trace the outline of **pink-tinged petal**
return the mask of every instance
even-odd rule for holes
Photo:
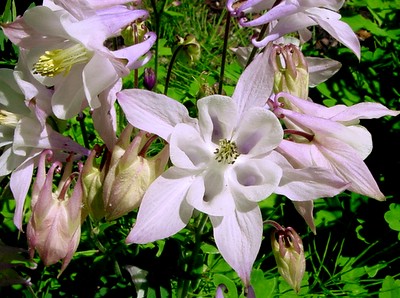
[[[14,215],[14,223],[17,228],[22,232],[22,227],[23,211],[24,207],[25,199],[29,190],[32,179],[34,164],[34,155],[33,155],[12,172],[10,179],[10,187],[14,197],[16,204]]]
[[[317,165],[320,167],[331,168],[330,163],[322,154],[314,143],[297,143],[293,141],[283,140],[277,149],[277,152],[281,153],[290,163],[293,167],[298,168],[308,167]]]
[[[269,23],[275,20],[283,18],[294,14],[300,11],[302,8],[297,5],[284,3],[276,6],[272,8],[266,13],[259,17],[251,21],[243,22],[239,23],[244,27],[257,26]]]
[[[166,96],[145,90],[133,89],[129,89],[117,93],[117,98],[130,124],[138,128],[158,135],[168,141],[174,127],[179,123],[186,123],[195,126],[198,119],[194,119],[189,116],[188,111],[184,105]]]
[[[170,142],[170,157],[173,164],[179,168],[195,170],[205,168],[213,157],[213,150],[214,152],[216,147],[212,148],[210,143],[205,142],[197,129],[189,125],[183,123],[175,126],[171,135]]]
[[[97,9],[106,8],[111,6],[124,4],[132,2],[132,0],[86,0],[90,5],[93,9]],[[61,0],[63,1],[65,2],[70,1],[70,0]],[[81,2],[81,0],[74,0],[77,2]],[[60,0],[58,0],[58,1],[62,1]]]
[[[239,153],[248,155],[250,157],[255,157],[266,154],[276,148],[283,139],[283,129],[277,117],[272,112],[259,107],[255,107],[246,111],[243,116],[241,121],[240,121],[236,132],[233,139],[237,145]]]
[[[220,139],[231,139],[233,131],[238,119],[237,108],[234,101],[229,97],[218,95],[213,95],[200,99],[197,104],[198,108],[200,134],[203,136],[205,142],[211,142],[218,144]]]
[[[367,102],[363,102],[349,107],[343,108],[343,111],[330,118],[332,121],[347,122],[353,122],[360,119],[374,119],[379,118],[385,116],[396,116],[400,114],[400,111],[395,111],[389,109],[383,105],[378,103]]]
[[[140,207],[135,225],[129,234],[126,240],[127,243],[137,243],[141,244],[151,242],[171,236],[184,228],[192,216],[193,208],[186,202],[185,198],[188,191],[193,182],[194,177],[188,176],[187,172],[174,167],[172,167],[165,172],[152,183],[145,194]]]
[[[266,159],[252,159],[248,160],[242,159],[244,160],[237,160],[234,165],[228,181],[231,190],[235,199],[238,210],[245,212],[248,207],[248,201],[258,202],[265,199],[274,192],[282,177],[282,169],[274,163]]]
[[[254,203],[254,207],[251,211],[243,212],[235,211],[228,215],[221,217],[210,217],[214,230],[214,238],[219,251],[228,264],[236,271],[247,287],[250,283],[250,275],[253,264],[259,251],[261,245],[263,228],[262,223],[262,218],[260,210],[258,206]]]
[[[264,105],[272,93],[274,78],[274,71],[269,59],[271,51],[271,47],[267,47],[264,52],[259,55],[249,64],[240,77],[232,97],[236,103],[239,115],[241,115],[251,107],[256,106],[264,106]]]
[[[92,113],[93,123],[96,130],[104,141],[109,151],[111,152],[117,140],[116,135],[116,113],[114,104],[116,100],[116,93],[120,91],[122,87],[122,81],[118,79],[117,83],[107,90],[103,91],[99,96],[99,98],[101,105],[99,109],[94,109]]]
[[[307,64],[309,72],[309,86],[314,87],[332,77],[341,67],[341,63],[335,60],[330,59],[326,58],[312,57],[306,57]]]
[[[340,175],[337,174],[329,168],[323,168],[319,166],[309,166],[304,168],[296,169],[281,155],[274,151],[270,158],[272,159],[282,168],[283,172],[282,178],[279,183],[279,185],[275,191],[278,194],[284,195],[294,201],[308,201],[323,197],[331,197],[336,195],[348,188],[350,185],[349,180],[345,179]]]
[[[354,53],[360,60],[360,45],[359,41],[357,37],[351,28],[348,24],[344,22],[339,20],[341,15],[333,11],[325,9],[319,8],[313,8],[308,10],[309,15],[325,30],[333,37],[354,52]]]
[[[82,73],[83,83],[85,95],[90,107],[94,109],[99,108],[101,104],[98,95],[105,90],[117,82],[119,77],[115,71],[113,64],[107,59],[100,55],[95,54],[89,62],[85,66]]]
[[[313,215],[313,201],[293,201],[294,206],[297,211],[303,218],[310,228],[312,232],[316,235],[316,228]]]
[[[218,216],[223,216],[232,213],[235,209],[235,205],[230,190],[227,186],[225,179],[223,170],[219,169],[210,169],[209,171],[197,176],[189,190],[187,196],[187,202],[196,209],[209,215]]]
[[[381,201],[385,200],[385,197],[380,190],[374,178],[366,165],[355,150],[351,146],[332,138],[325,138],[323,146],[318,146],[323,155],[331,161],[333,167],[337,174],[347,181],[351,182],[349,190]]]
[[[302,12],[297,12],[299,13],[282,18],[265,38],[258,42],[255,37],[252,41],[253,45],[257,47],[265,47],[269,42],[274,41],[288,33],[299,31],[308,27],[312,26],[317,25],[316,21],[309,17],[306,13]],[[301,41],[304,42],[308,40]]]
[[[149,52],[149,51],[155,42],[157,37],[155,33],[153,32],[148,32],[145,37],[146,39],[142,42],[138,44],[134,45],[115,51],[113,51],[113,53],[115,57],[128,60],[126,67],[130,69],[133,69],[138,67],[137,60],[144,55]]]

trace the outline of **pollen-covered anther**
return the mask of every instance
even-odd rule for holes
[[[16,127],[19,120],[20,120],[20,116],[16,114],[4,110],[0,110],[0,125],[11,127]]]
[[[214,155],[215,153],[215,159],[219,162],[221,162],[227,164],[233,164],[236,160],[239,155],[240,155],[237,150],[237,146],[236,143],[230,140],[225,139],[221,139],[219,142],[219,147],[215,149]]]
[[[46,51],[44,55],[40,56],[38,62],[34,64],[33,68],[33,72],[40,75],[49,77],[53,77],[61,73],[68,74],[71,69],[73,65],[87,62],[91,58],[91,54],[84,46],[80,44],[75,45],[65,49],[57,49],[49,51]]]

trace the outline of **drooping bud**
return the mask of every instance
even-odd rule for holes
[[[67,163],[59,183],[58,189],[53,193],[52,189],[54,173],[60,171],[61,167],[61,162],[54,162],[51,166],[47,174],[43,171],[38,171],[36,180],[34,184],[35,199],[32,203],[32,214],[27,227],[27,235],[30,253],[33,257],[35,249],[38,252],[41,259],[46,266],[54,264],[60,260],[64,260],[59,275],[63,272],[71,260],[76,250],[79,243],[80,235],[82,192],[82,187],[77,172],[72,173],[72,159]],[[45,151],[40,159],[40,163],[45,163],[46,159],[42,156],[49,153]],[[72,183],[76,179],[75,186],[70,190]],[[44,169],[45,164],[42,164],[40,169]]]
[[[102,219],[105,215],[104,205],[103,198],[103,189],[104,175],[105,171],[100,170],[100,165],[96,163],[95,159],[99,153],[100,149],[99,147],[95,147],[91,152],[82,169],[81,176],[83,191],[83,207],[82,212],[84,213],[83,218],[87,215],[91,215],[89,216],[96,221]]]
[[[156,76],[154,70],[151,68],[145,68],[144,71],[144,85],[147,90],[151,91],[154,87],[156,83]]]
[[[155,156],[149,158],[145,156],[146,151],[154,139],[154,136],[142,131],[138,133],[132,141],[130,140],[133,129],[132,125],[128,125],[122,133],[113,150],[110,165],[104,181],[103,199],[106,212],[106,220],[113,220],[122,216],[138,207],[146,190],[150,185],[164,170],[169,157],[168,152],[168,146],[166,146]]]
[[[277,265],[279,273],[292,288],[298,293],[300,290],[301,282],[305,272],[305,260],[303,244],[301,239],[294,229],[290,227],[284,228],[275,222],[271,221],[266,221],[277,229],[271,233],[271,241],[272,249]]]
[[[291,44],[285,45],[274,45],[272,50],[270,59],[275,71],[274,80],[274,93],[285,92],[303,99],[308,99],[309,77],[308,66],[305,58],[299,48],[295,45]]]
[[[130,25],[125,28],[121,31],[121,35],[124,40],[124,44],[127,46],[137,44],[144,41],[145,40],[145,36],[149,31],[146,25],[144,20],[139,19]]]
[[[183,38],[177,35],[178,45],[180,48],[181,46],[181,51],[179,51],[179,58],[183,61],[189,64],[192,64],[200,59],[201,52],[201,48],[200,45],[193,34],[188,34]]]

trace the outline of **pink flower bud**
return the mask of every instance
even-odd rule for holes
[[[154,70],[151,68],[145,68],[144,71],[144,85],[146,89],[151,91],[154,87],[156,83],[156,78]]]
[[[56,162],[52,164],[46,176],[45,171],[38,171],[36,180],[33,187],[37,195],[35,200],[32,205],[32,214],[27,227],[27,235],[31,257],[36,249],[41,259],[46,266],[54,264],[60,260],[64,260],[61,269],[60,274],[65,270],[77,248],[79,243],[80,235],[82,192],[82,188],[78,173],[72,173],[72,160],[67,162],[63,175],[60,180],[58,189],[53,193],[52,189],[54,173],[60,171],[62,163]],[[41,156],[39,169],[44,169],[45,157],[50,152],[46,151]],[[69,189],[72,183],[76,177],[76,182],[71,195]]]
[[[271,240],[272,250],[277,264],[278,270],[281,275],[290,286],[297,292],[299,292],[302,279],[305,272],[305,260],[303,244],[301,239],[294,229],[290,227],[286,228],[281,227],[280,225],[272,221],[267,221],[276,228],[271,234]]]

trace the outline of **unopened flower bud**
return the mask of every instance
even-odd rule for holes
[[[141,20],[137,20],[137,21],[128,26],[123,30],[121,31],[121,35],[124,40],[124,44],[127,46],[137,44],[144,41],[145,40],[145,36],[149,31],[146,25],[145,26],[145,21]]]
[[[144,71],[144,85],[147,90],[151,91],[154,87],[156,83],[156,76],[154,70],[151,68],[145,68]]]
[[[201,48],[200,45],[193,34],[187,34],[184,38],[177,36],[178,41],[178,45],[182,47],[180,52],[179,55],[180,59],[189,64],[192,64],[200,59],[201,52]]]
[[[280,92],[286,92],[303,99],[308,99],[309,77],[308,66],[305,58],[297,46],[290,44],[286,45],[274,45],[271,54],[271,61],[274,68],[274,93],[276,94]]]
[[[301,239],[292,227],[285,228],[281,227],[278,224],[279,228],[271,233],[271,239],[272,249],[277,265],[279,273],[292,288],[297,292],[299,292],[302,279],[305,272],[305,260],[303,244]]]
[[[61,169],[61,162],[54,162],[50,168],[47,174],[43,171],[38,171],[36,180],[34,184],[34,189],[36,193],[35,199],[32,205],[32,214],[27,227],[27,235],[31,257],[36,249],[41,259],[46,266],[51,265],[63,259],[63,264],[61,268],[60,274],[65,270],[77,248],[79,243],[80,235],[82,192],[82,187],[77,173],[72,173],[72,160],[67,162],[63,175],[60,180],[58,189],[53,193],[53,174]],[[41,169],[44,169],[44,165],[47,153],[45,150],[40,159]],[[76,182],[71,195],[69,190],[73,181],[76,177]]]
[[[83,213],[85,213],[83,217],[89,214],[91,218],[97,221],[104,217],[105,213],[103,199],[103,193],[104,171],[101,171],[99,163],[98,165],[95,159],[97,155],[100,148],[96,147],[91,152],[82,169],[81,175],[81,179],[83,188]]]
[[[113,220],[122,216],[138,207],[146,190],[153,181],[163,172],[169,157],[168,152],[168,146],[164,147],[156,156],[149,158],[144,156],[146,151],[153,139],[153,135],[147,133],[142,131],[138,133],[131,143],[130,140],[133,128],[129,124],[122,133],[113,150],[110,165],[104,181],[103,199],[106,212],[106,220]]]

